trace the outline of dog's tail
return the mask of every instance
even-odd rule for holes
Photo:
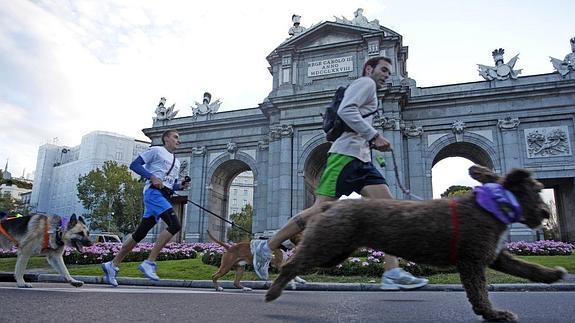
[[[217,239],[211,234],[209,230],[207,230],[207,233],[211,240],[212,240],[223,247],[224,249],[228,250],[230,247],[231,246]]]

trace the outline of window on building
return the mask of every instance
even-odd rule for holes
[[[237,206],[237,199],[233,199],[232,204],[233,206]]]
[[[244,189],[243,194],[246,195],[248,194],[248,190],[246,189]]]

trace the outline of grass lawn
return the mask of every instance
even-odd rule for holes
[[[203,280],[211,280],[211,275],[217,271],[217,267],[203,264],[200,258],[194,259],[171,261],[164,261],[158,262],[158,274],[161,278],[168,279]],[[569,256],[520,256],[521,259],[550,267],[561,266],[571,273],[575,273],[575,255]],[[329,276],[312,274],[304,276],[306,280],[311,282],[367,283],[372,282],[379,283],[380,277],[344,276]],[[70,275],[91,276],[103,276],[100,265],[69,265]],[[527,280],[514,277],[488,269],[487,278],[489,283],[527,283]],[[459,274],[439,274],[428,277],[431,284],[460,284]],[[142,273],[137,269],[139,262],[121,263],[119,277],[143,277]],[[28,269],[39,269],[44,268],[53,272],[43,257],[35,257],[30,259]],[[0,258],[0,272],[13,272],[16,258]],[[242,280],[258,280],[254,272],[246,271]],[[219,280],[234,280],[234,272],[231,272]],[[276,274],[270,274],[272,280]]]

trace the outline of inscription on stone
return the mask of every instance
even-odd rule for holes
[[[317,61],[308,62],[308,77],[314,77],[327,75],[332,74],[340,73],[349,72],[353,71],[353,61],[352,56],[347,56],[345,57],[333,58]]]
[[[565,126],[560,126],[556,127],[549,127],[525,129],[525,138],[527,146],[528,158],[549,157],[566,156],[571,154],[568,132],[568,128]]]

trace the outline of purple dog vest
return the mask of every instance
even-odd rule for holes
[[[513,193],[506,189],[501,184],[495,183],[487,183],[481,186],[478,186],[473,189],[476,195],[476,201],[481,207],[492,214],[496,219],[505,224],[509,224],[520,221],[522,214],[522,209]]]

